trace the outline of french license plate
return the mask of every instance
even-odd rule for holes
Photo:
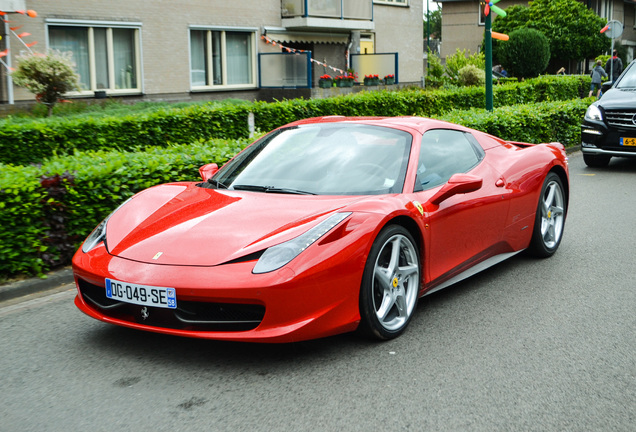
[[[136,284],[109,279],[106,279],[106,297],[125,302],[139,305],[166,308],[177,308],[176,296],[176,292],[174,288],[150,286]]]
[[[636,146],[636,138],[622,137],[621,136],[620,143],[621,145],[626,146]]]

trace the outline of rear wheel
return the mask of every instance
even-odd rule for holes
[[[397,225],[390,225],[382,230],[373,244],[366,263],[361,286],[359,303],[361,320],[358,331],[367,336],[382,340],[392,339],[403,333],[410,321],[417,303],[420,285],[421,269],[419,251],[411,234],[404,227]]]
[[[587,166],[592,167],[603,167],[607,166],[610,162],[611,156],[603,155],[583,154],[584,161]]]
[[[531,242],[529,250],[532,255],[539,257],[548,257],[554,254],[558,248],[562,237],[565,221],[567,207],[564,188],[560,177],[554,173],[549,173],[544,182],[541,193],[536,214],[534,228]]]

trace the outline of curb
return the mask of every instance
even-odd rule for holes
[[[74,279],[71,267],[49,273],[46,278],[33,278],[15,282],[5,285],[0,286],[0,302],[1,302],[36,293],[54,289],[64,285],[73,283]]]

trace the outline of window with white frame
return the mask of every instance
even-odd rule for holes
[[[379,4],[388,4],[393,5],[408,6],[408,0],[374,0],[374,3]]]
[[[48,42],[50,48],[64,52],[72,51],[72,58],[76,65],[76,70],[80,77],[80,86],[82,92],[102,90],[112,93],[128,93],[141,91],[140,84],[139,27],[112,26],[96,24],[88,25],[56,23],[48,25]]]
[[[224,87],[236,87],[255,86],[256,81],[255,64],[255,31],[236,31],[213,29],[190,29],[190,57],[191,85],[193,89],[206,89]]]

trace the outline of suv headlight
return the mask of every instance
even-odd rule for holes
[[[268,248],[259,259],[253,270],[253,274],[267,273],[281,268],[292,260],[308,247],[319,239],[350,215],[351,212],[336,213],[303,234],[286,242]]]
[[[603,119],[601,110],[595,105],[590,105],[587,110],[585,114],[585,119],[588,120],[602,121]]]

